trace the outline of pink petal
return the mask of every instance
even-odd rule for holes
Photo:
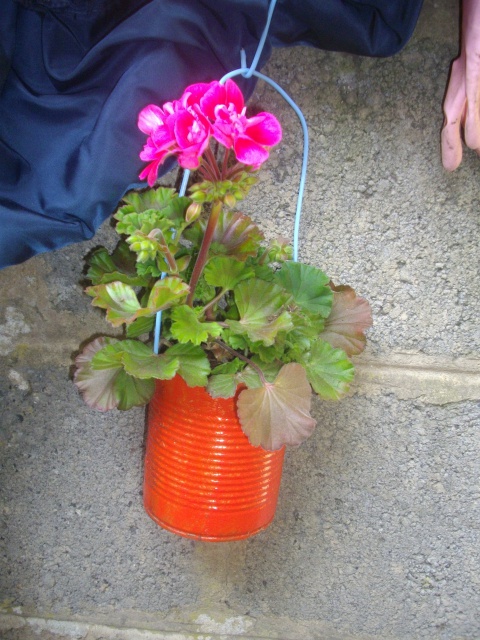
[[[150,161],[156,159],[158,154],[158,149],[155,145],[151,144],[151,138],[148,138],[147,142],[144,146],[143,150],[139,154],[140,159],[144,161]]]
[[[213,127],[213,135],[216,140],[225,147],[229,149],[233,146],[233,139],[231,133],[231,127],[229,124],[224,126],[220,123],[217,122]]]
[[[152,188],[155,183],[158,176],[158,169],[162,161],[156,160],[145,167],[139,175],[139,179],[143,180],[147,179],[148,185]]]
[[[140,111],[138,118],[138,128],[144,133],[149,135],[155,131],[159,127],[163,125],[165,115],[161,108],[154,104],[150,104]]]
[[[166,147],[175,142],[175,139],[171,132],[165,126],[159,129],[158,129],[152,133],[151,138],[153,145],[158,148],[162,148]]]
[[[282,131],[281,126],[277,119],[272,114],[263,112],[252,118],[248,119],[247,130],[247,135],[262,145],[271,146],[278,144],[282,137]]]
[[[181,148],[189,147],[192,143],[188,137],[194,120],[192,116],[187,110],[178,113],[175,122],[175,136],[178,143]]]
[[[178,154],[178,161],[179,165],[183,168],[192,170],[197,169],[200,163],[200,159],[198,154],[187,151],[187,152]]]
[[[202,114],[194,114],[189,111],[185,111],[178,114],[175,123],[175,138],[180,148],[185,149],[195,145],[204,145],[209,139],[211,132],[211,127],[209,123]]]
[[[185,90],[183,95],[180,101],[184,104],[190,106],[194,104],[198,104],[210,87],[211,83],[197,83],[188,86]]]
[[[228,105],[233,104],[237,113],[241,113],[244,107],[244,98],[242,93],[240,89],[236,83],[232,80],[228,79],[225,84],[226,92],[226,99],[224,104]]]
[[[265,148],[253,140],[245,136],[239,136],[234,143],[234,149],[236,157],[239,161],[247,165],[251,165],[257,167],[267,160],[269,153]]]
[[[221,104],[225,104],[226,88],[217,81],[213,81],[208,90],[200,101],[200,107],[203,113],[210,119],[215,120],[215,107]]]

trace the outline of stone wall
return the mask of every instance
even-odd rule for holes
[[[375,317],[367,351],[357,360],[358,376],[350,397],[338,404],[315,402],[316,432],[302,447],[287,454],[277,515],[270,529],[247,541],[214,545],[182,539],[160,529],[144,514],[141,501],[144,412],[99,414],[85,407],[68,377],[73,354],[82,340],[109,328],[81,291],[82,258],[92,246],[115,240],[107,222],[92,242],[69,247],[0,272],[1,519],[0,636],[6,640],[117,639],[219,640],[233,637],[293,640],[333,640],[478,639],[480,635],[480,380],[479,159],[469,151],[457,173],[444,173],[438,156],[442,100],[449,63],[457,52],[456,3],[427,1],[414,37],[405,50],[391,59],[375,60],[299,48],[276,51],[266,71],[293,96],[305,113],[311,132],[311,155],[301,231],[300,259],[324,268],[337,283],[347,282],[371,301]],[[292,234],[302,137],[296,116],[270,88],[259,85],[252,102],[278,114],[285,129],[284,144],[275,151],[256,191],[263,197],[247,204],[269,235]]]

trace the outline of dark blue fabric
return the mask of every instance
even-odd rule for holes
[[[239,49],[244,48],[251,61],[266,20],[268,0],[63,0],[2,0],[0,27],[0,267],[22,262],[31,256],[92,237],[100,223],[111,214],[124,192],[135,183],[143,165],[138,156],[146,137],[135,128],[138,111],[151,101],[158,104],[177,97],[189,83],[217,79],[240,64]],[[422,0],[279,0],[259,68],[268,60],[272,47],[301,43],[323,48],[373,56],[385,56],[397,52],[412,35]],[[253,91],[254,81],[236,78],[247,96]]]

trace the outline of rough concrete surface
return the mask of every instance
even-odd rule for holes
[[[162,530],[148,518],[141,507],[144,411],[94,413],[83,404],[69,378],[72,354],[92,333],[112,332],[81,291],[82,258],[92,246],[115,241],[107,222],[92,241],[33,259],[0,273],[0,638],[7,640],[219,640],[233,637],[296,640],[478,640],[480,636],[480,295],[479,243],[480,237],[480,160],[469,151],[457,173],[445,174],[438,159],[441,104],[449,63],[457,50],[456,7],[450,0],[427,1],[414,37],[404,51],[388,60],[373,60],[297,47],[275,52],[266,71],[294,97],[306,115],[312,137],[309,171],[301,231],[301,259],[325,268],[335,281],[351,283],[373,306],[374,322],[367,351],[358,360],[358,376],[350,397],[338,404],[315,402],[316,432],[305,444],[287,455],[276,519],[268,530],[247,541],[214,545],[186,540]],[[295,115],[269,88],[259,85],[253,101],[278,114],[284,127],[284,144],[274,152],[256,193],[245,205],[270,235],[291,235],[301,150],[300,128]]]

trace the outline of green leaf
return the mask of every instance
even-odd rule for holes
[[[148,278],[152,277],[155,278],[159,278],[164,271],[158,267],[156,260],[149,260],[145,262],[136,262],[136,268],[139,275]]]
[[[122,410],[128,410],[135,406],[145,406],[151,399],[155,390],[155,382],[151,379],[142,380],[131,376],[121,369],[115,381],[115,390],[119,398],[117,409]]]
[[[208,379],[207,390],[210,395],[215,398],[229,398],[235,395],[238,384],[237,375],[240,370],[245,367],[245,362],[243,362],[238,358],[234,358],[233,360],[217,366],[212,370],[210,378]]]
[[[231,211],[224,209],[221,213],[214,233],[210,250],[210,255],[226,255],[238,258],[238,260],[245,261],[248,256],[256,256],[260,244],[264,237],[262,233],[249,217],[237,211]],[[186,237],[198,245],[205,231],[206,226],[206,222],[199,220],[185,233]]]
[[[76,362],[77,369],[74,376],[75,383],[80,390],[86,403],[90,406],[101,411],[105,411],[114,408],[125,410],[146,404],[154,393],[154,380],[139,380],[124,372],[124,357],[127,349],[136,350],[132,345],[141,344],[131,341],[120,341],[109,338],[98,338],[86,346],[83,352],[77,357]]]
[[[272,268],[272,267],[267,264],[258,264],[257,258],[253,258],[249,257],[246,261],[247,266],[253,269],[256,278],[268,282],[273,282],[275,278],[275,273]]]
[[[234,396],[237,390],[238,384],[244,384],[248,387],[253,387],[261,385],[260,379],[257,373],[238,358],[218,366],[213,370],[208,382],[207,390],[212,397],[230,398]]]
[[[237,374],[232,372],[233,373],[225,373],[212,376],[208,379],[207,390],[211,397],[216,398],[230,398],[234,396],[236,392],[238,384],[237,379]]]
[[[209,302],[215,297],[216,293],[215,287],[213,287],[207,283],[202,275],[199,280],[196,286],[195,291],[195,301],[203,304],[207,304]]]
[[[87,345],[82,353],[77,357],[76,362],[77,369],[74,378],[75,383],[82,393],[85,401],[88,405],[102,411],[109,410],[116,407],[121,410],[127,410],[134,406],[141,406],[147,403],[153,394],[155,386],[153,379],[140,380],[127,373],[124,369],[125,363],[134,353],[139,352],[151,354],[151,350],[147,346],[135,341],[120,341],[108,338],[98,338]]]
[[[249,348],[249,342],[244,336],[240,335],[233,334],[230,330],[224,330],[222,338],[226,343],[234,349],[238,351],[243,351]]]
[[[88,343],[80,354],[75,358],[75,365],[74,382],[82,394],[84,400],[88,406],[101,411],[107,411],[117,407],[119,400],[114,385],[116,377],[121,369],[121,365],[110,368],[99,370],[94,370],[91,365],[93,357],[105,347],[117,343],[116,339],[100,337]]]
[[[323,399],[332,400],[336,400],[340,398],[348,392],[349,385],[354,376],[354,367],[342,349],[335,349],[328,343],[318,339],[312,346],[309,352],[304,355],[302,362],[307,372],[307,377],[315,392],[319,394]]]
[[[278,335],[275,344],[269,346],[265,346],[262,342],[250,342],[249,347],[251,352],[258,355],[261,362],[266,363],[270,363],[278,359],[281,359],[284,353],[285,349],[285,340],[279,340]]]
[[[280,269],[275,275],[275,281],[293,296],[294,301],[297,305],[311,313],[319,315],[324,318],[328,316],[332,307],[333,293],[328,285],[329,279],[323,271],[312,266],[303,264],[296,262],[285,262]]]
[[[288,238],[280,236],[270,242],[270,245],[267,250],[268,252],[268,262],[284,262],[288,260],[292,260],[293,253],[293,249]]]
[[[300,361],[301,355],[310,349],[311,344],[316,340],[323,329],[325,322],[323,318],[316,316],[305,311],[303,313],[299,307],[292,315],[292,319],[294,327],[286,336],[285,341],[285,351],[288,355],[288,361]]]
[[[304,368],[296,363],[290,363],[283,366],[274,382],[255,389],[246,389],[240,393],[237,402],[237,411],[242,428],[253,446],[260,446],[269,450],[276,450],[285,445],[297,446],[311,434],[316,424],[314,419],[310,416],[311,396],[311,391]]]
[[[93,357],[92,362],[92,368],[98,370],[107,369],[115,366],[124,368],[126,372],[130,375],[140,379],[156,378],[157,379],[171,379],[176,373],[180,363],[172,358],[168,359],[161,355],[154,354],[150,346],[135,340],[121,340],[113,344],[106,346]]]
[[[128,246],[124,241],[120,241],[111,256],[105,247],[100,247],[91,254],[87,260],[89,267],[87,275],[94,285],[119,281],[132,286],[147,286],[149,282],[149,278],[137,274],[135,267],[135,255],[129,250]]]
[[[177,360],[179,364],[178,373],[190,387],[202,387],[206,386],[210,372],[210,363],[203,349],[199,346],[191,344],[180,344],[180,343],[168,348],[163,354],[167,359],[170,358]]]
[[[214,287],[219,287],[224,290],[231,290],[243,280],[250,278],[254,276],[253,270],[246,268],[245,263],[231,257],[214,257],[209,261],[204,270],[204,276],[207,283]]]
[[[152,289],[148,302],[148,308],[152,314],[170,307],[175,303],[187,296],[190,289],[188,285],[180,278],[173,276],[168,276],[163,279],[157,281]]]
[[[260,341],[266,346],[272,345],[279,331],[289,331],[293,326],[290,315],[284,308],[284,304],[287,298],[281,288],[276,285],[259,280],[247,280],[239,284],[234,291],[235,300],[240,316],[240,321],[226,320],[227,324],[234,333],[247,335],[253,342]]]
[[[213,241],[224,248],[226,254],[244,260],[250,255],[256,255],[259,246],[264,237],[262,233],[249,217],[237,211],[233,211],[223,210],[221,214],[213,237]]]
[[[219,365],[212,370],[211,373],[212,376],[223,374],[237,373],[240,370],[245,367],[245,362],[244,362],[238,358],[234,358],[234,359],[225,363]]]
[[[264,363],[254,356],[252,360],[261,371],[268,382],[273,382],[276,378],[282,366],[282,363],[278,361],[276,362]],[[249,365],[244,370],[239,373],[239,381],[245,384],[249,388],[256,388],[262,386],[262,381],[256,369]]]
[[[172,201],[176,194],[175,189],[161,187],[156,189],[152,188],[140,191],[132,190],[123,196],[123,200],[126,204],[131,206],[131,210],[140,213],[149,209],[163,210]]]
[[[132,322],[136,317],[141,307],[134,289],[129,285],[119,282],[113,282],[108,284],[92,286],[86,289],[86,293],[94,298],[92,302],[93,305],[107,310],[106,317],[109,322],[114,326],[119,326],[125,322]]]
[[[219,336],[222,332],[221,326],[215,322],[203,322],[198,319],[202,314],[202,309],[194,309],[186,305],[182,305],[173,309],[171,314],[172,322],[170,331],[173,337],[181,343],[186,343],[190,342],[195,345],[199,345],[203,342],[207,341],[210,336],[215,337]]]
[[[355,292],[350,286],[334,287],[332,311],[325,324],[325,328],[320,337],[334,347],[342,349],[349,355],[356,355],[362,352],[365,346],[366,339],[363,332],[372,325],[372,317],[369,303],[365,299],[356,296]]]
[[[154,329],[155,319],[154,315],[149,317],[142,317],[138,318],[131,324],[126,327],[126,334],[128,338],[136,338],[141,335],[149,333]]]
[[[184,211],[191,201],[186,197],[179,197],[174,189],[158,188],[139,192],[133,191],[125,195],[123,199],[126,204],[115,213],[114,218],[118,220],[117,232],[123,234],[130,235],[138,231],[146,234],[159,225],[162,219],[167,219],[176,225],[181,226],[184,221]]]
[[[124,323],[130,324],[139,317],[152,316],[158,311],[168,308],[188,294],[189,286],[177,277],[167,277],[156,282],[150,294],[147,308],[142,307],[133,288],[129,285],[119,282],[115,282],[104,285],[98,285],[86,288],[86,292],[94,298],[93,305],[107,310],[106,319],[114,326],[119,326]]]
[[[173,378],[179,369],[179,363],[178,359],[170,358],[166,358],[163,354],[157,355],[148,347],[139,342],[135,345],[142,345],[147,350],[130,348],[123,353],[122,360],[125,371],[130,375],[140,379],[149,379],[151,378],[165,380],[169,380]]]

